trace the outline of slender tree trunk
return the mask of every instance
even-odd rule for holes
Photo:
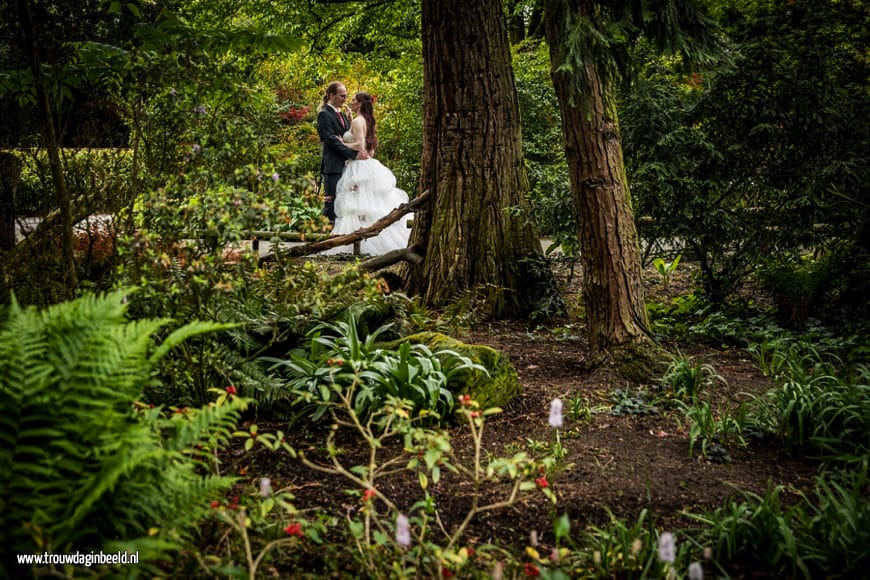
[[[571,181],[577,221],[580,225],[581,261],[584,271],[584,295],[590,346],[595,354],[613,354],[624,347],[630,348],[649,342],[646,329],[648,325],[640,265],[640,251],[620,144],[615,102],[596,64],[586,64],[585,71],[571,71],[559,70],[565,61],[565,29],[558,10],[550,10],[547,15],[546,34],[550,48],[553,84],[560,104],[565,149]],[[567,5],[577,18],[591,15],[591,3],[584,0],[567,0],[567,4],[560,1],[550,3],[564,9]],[[585,74],[586,92],[577,94],[574,74]]]
[[[73,239],[72,230],[73,224],[71,202],[64,181],[58,143],[56,135],[50,101],[43,78],[34,25],[27,0],[18,0],[18,10],[25,38],[25,46],[31,53],[31,67],[34,78],[39,108],[43,118],[43,136],[47,150],[54,188],[61,216],[61,254],[64,283],[69,297],[72,297],[78,284],[73,249]]]
[[[430,202],[416,214],[412,243],[424,258],[423,264],[409,271],[408,288],[431,306],[445,306],[465,290],[483,291],[477,306],[495,317],[522,317],[533,311],[538,301],[554,289],[552,274],[542,265],[543,258],[538,237],[527,217],[506,210],[510,208],[526,209],[527,182],[522,151],[520,121],[505,20],[500,4],[485,0],[465,0],[457,3],[440,0],[422,0],[422,18],[424,65],[424,113],[422,169],[419,191],[430,191]]]
[[[12,153],[0,151],[0,252],[10,251],[15,245],[16,240],[15,231],[15,194],[21,179],[22,161]]]

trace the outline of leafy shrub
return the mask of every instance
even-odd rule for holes
[[[664,337],[669,336],[678,336],[687,334],[692,327],[703,320],[709,309],[709,304],[700,296],[692,292],[672,298],[669,304],[654,302],[647,303],[647,310],[650,320],[651,328],[656,334]]]
[[[857,245],[845,246],[818,256],[803,256],[797,259],[778,259],[766,265],[758,271],[758,278],[776,305],[779,319],[789,326],[805,326],[810,318],[817,318],[845,326],[854,326],[855,319],[866,320],[868,312],[866,297],[868,289],[867,275],[870,270],[870,258]]]
[[[259,268],[258,257],[248,242],[252,230],[307,230],[319,222],[320,207],[314,207],[308,180],[285,180],[274,166],[240,167],[230,185],[204,168],[170,182],[162,189],[148,193],[135,206],[136,233],[119,238],[120,284],[137,285],[140,290],[133,296],[130,310],[136,317],[169,317],[180,320],[201,319],[240,324],[228,335],[199,337],[168,358],[161,367],[166,384],[148,390],[152,402],[201,405],[208,400],[208,388],[217,381],[236,384],[242,393],[266,400],[275,385],[259,358],[264,352],[286,354],[320,320],[331,320],[355,302],[369,305],[386,316],[392,305],[403,303],[399,294],[387,299],[374,279],[350,267],[334,277],[310,263],[301,266],[285,263],[278,249],[275,262],[268,268]]]
[[[435,419],[446,418],[454,407],[454,395],[447,387],[452,377],[470,368],[486,373],[486,369],[453,351],[441,350],[434,353],[424,345],[403,343],[395,351],[378,347],[377,339],[389,329],[389,325],[381,327],[361,339],[358,333],[356,320],[352,316],[346,321],[318,325],[310,334],[310,345],[307,351],[298,350],[292,353],[290,359],[274,361],[273,369],[281,370],[287,381],[288,394],[307,405],[313,405],[313,420],[317,420],[332,406],[338,404],[336,397],[343,391],[354,391],[353,408],[355,414],[364,418],[380,410],[390,398],[402,399],[410,402],[414,415],[432,415]]]
[[[725,383],[724,379],[711,364],[703,362],[693,357],[688,357],[678,354],[673,359],[660,380],[663,387],[670,389],[677,400],[689,402],[697,401],[702,391],[717,382]]]
[[[71,199],[91,199],[89,206],[93,212],[116,212],[129,202],[132,179],[132,155],[130,149],[62,149],[61,155],[65,184]],[[58,207],[46,151],[41,149],[29,153],[21,151],[17,154],[23,162],[21,180],[15,198],[15,210],[17,215],[45,215]]]
[[[614,390],[610,397],[612,403],[611,414],[616,416],[625,415],[631,416],[653,414],[658,413],[658,409],[653,403],[648,400],[648,394],[640,387],[633,392],[628,388],[624,389],[620,388]]]
[[[90,295],[40,311],[32,307],[24,310],[13,303],[0,331],[0,476],[5,493],[0,498],[0,513],[9,539],[3,543],[4,565],[12,561],[11,553],[91,551],[102,547],[140,551],[140,561],[147,561],[179,547],[196,530],[197,522],[206,514],[209,502],[227,489],[234,478],[205,474],[214,468],[211,452],[228,439],[246,403],[223,393],[217,403],[201,409],[177,409],[165,417],[162,410],[138,403],[161,357],[189,337],[224,328],[214,323],[191,322],[174,331],[155,349],[151,339],[168,320],[126,321],[126,290],[101,297]]]
[[[806,351],[793,343],[786,343],[787,350],[774,353],[771,357],[779,385],[754,401],[754,414],[756,423],[782,436],[791,447],[816,452],[832,461],[854,465],[864,465],[870,445],[870,368],[860,363],[851,375],[837,368],[815,351]]]
[[[323,387],[333,392],[325,441],[316,448],[295,449],[283,440],[283,433],[260,432],[255,424],[237,435],[245,439],[245,449],[263,448],[347,483],[346,496],[358,498],[362,507],[348,511],[341,507],[341,518],[332,513],[317,513],[316,519],[334,528],[329,546],[329,561],[322,564],[333,571],[343,565],[351,577],[419,577],[432,578],[459,575],[463,577],[486,577],[495,567],[504,568],[505,551],[500,547],[476,541],[469,545],[469,525],[479,514],[508,509],[540,491],[553,505],[558,501],[545,474],[555,461],[550,457],[539,460],[522,451],[508,457],[492,456],[483,440],[487,418],[500,412],[499,408],[483,408],[467,394],[460,397],[455,415],[474,446],[473,454],[456,453],[449,430],[425,426],[428,416],[414,413],[411,402],[388,395],[382,405],[363,417],[355,413],[356,389],[362,384],[354,381],[348,388],[333,382]],[[440,494],[433,489],[439,484],[462,490],[471,498],[461,524],[446,528],[439,512]],[[319,543],[317,522],[301,517],[284,532]],[[419,483],[419,499],[409,504],[407,495],[393,497],[395,478],[405,479],[410,474]],[[253,540],[244,547],[251,571],[260,563],[260,556],[252,562],[251,553],[264,553],[283,540],[273,540],[262,549],[261,535],[250,534]],[[341,444],[347,434],[367,448],[362,456],[347,452]],[[272,526],[265,526],[263,536],[273,536]],[[218,557],[207,559],[212,563],[226,557],[222,550]],[[509,556],[507,567],[521,567]],[[538,572],[537,568],[526,564],[525,570]],[[324,551],[322,546],[313,546],[317,554]],[[311,557],[307,557],[306,569],[311,570]],[[239,525],[231,525],[238,532],[245,533]],[[567,532],[562,525],[559,533],[562,538]]]
[[[782,497],[786,490],[781,486],[771,486],[762,496],[744,490],[742,501],[735,500],[709,514],[689,516],[706,526],[695,536],[699,543],[711,545],[718,560],[739,568],[746,565],[784,578],[857,577],[863,575],[870,560],[870,553],[866,548],[870,533],[870,504],[866,499],[867,477],[866,468],[852,473],[831,473],[819,475],[813,496],[798,495],[796,503],[787,506]]]
[[[870,137],[866,124],[856,127],[853,119],[865,117],[866,93],[853,75],[865,68],[859,55],[848,47],[864,35],[859,3],[841,2],[815,7],[790,5],[786,11],[774,4],[746,4],[723,21],[734,44],[728,52],[735,59],[721,68],[687,76],[682,62],[651,57],[649,47],[639,42],[636,74],[619,110],[628,179],[638,216],[654,218],[639,221],[639,235],[650,247],[660,243],[678,251],[690,250],[699,263],[704,294],[714,303],[722,304],[767,256],[842,246],[861,240],[860,262],[866,259],[867,195],[863,176],[867,174],[868,157],[864,154]]]

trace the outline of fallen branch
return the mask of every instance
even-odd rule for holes
[[[416,251],[416,247],[410,247],[393,250],[387,253],[370,259],[360,264],[358,269],[368,272],[373,272],[385,268],[402,261],[406,261],[416,265],[423,261],[423,257]]]
[[[387,227],[401,219],[404,215],[416,211],[428,200],[430,192],[426,191],[407,203],[402,204],[366,228],[362,228],[352,233],[338,236],[332,236],[326,239],[312,242],[304,245],[292,247],[286,250],[286,255],[290,257],[299,257],[318,253],[335,247],[352,244],[359,241],[376,236]],[[261,262],[274,260],[274,255],[261,257]]]

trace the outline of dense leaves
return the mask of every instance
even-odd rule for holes
[[[148,560],[179,546],[178,540],[191,534],[196,521],[204,515],[208,502],[231,485],[232,479],[202,472],[212,466],[208,456],[194,449],[210,449],[226,439],[245,405],[242,400],[221,399],[221,405],[198,409],[181,409],[164,416],[160,407],[149,408],[139,402],[160,359],[187,338],[225,328],[218,324],[192,322],[172,332],[159,347],[151,339],[168,320],[126,320],[126,291],[102,297],[90,296],[41,311],[13,304],[0,330],[2,377],[0,384],[0,467],[4,494],[0,506],[3,517],[3,567],[12,565],[14,553],[108,549],[112,541]]]
[[[735,21],[732,32],[734,65],[717,71],[681,75],[653,60],[626,101],[624,120],[629,166],[634,176],[633,192],[640,215],[652,218],[641,222],[642,233],[649,241],[688,246],[702,263],[703,289],[714,301],[723,301],[759,263],[759,258],[773,254],[796,255],[809,247],[819,250],[854,247],[859,265],[866,257],[867,199],[862,176],[867,174],[866,150],[870,140],[866,124],[853,122],[867,116],[868,100],[862,79],[866,78],[866,64],[856,47],[867,41],[858,3],[843,2],[811,7],[807,2],[761,9],[752,20]]]

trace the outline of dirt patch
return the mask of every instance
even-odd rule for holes
[[[610,515],[633,522],[644,508],[662,529],[691,526],[691,520],[680,514],[684,511],[702,512],[718,507],[741,490],[762,493],[772,484],[785,484],[794,491],[811,489],[818,466],[809,460],[791,457],[774,441],[753,442],[748,448],[729,448],[730,461],[713,462],[697,454],[690,458],[688,437],[678,420],[681,414],[664,406],[649,414],[633,414],[630,408],[620,408],[613,395],[617,388],[632,394],[642,385],[631,384],[604,369],[591,369],[587,363],[589,351],[581,325],[569,318],[534,330],[521,322],[496,322],[479,325],[458,338],[464,341],[489,345],[507,354],[518,372],[523,388],[522,394],[486,423],[485,449],[494,456],[507,456],[519,450],[531,451],[554,442],[554,431],[547,423],[550,400],[560,397],[565,403],[566,423],[559,436],[568,454],[549,480],[559,502],[555,508],[539,493],[513,507],[480,515],[468,529],[467,542],[493,542],[523,547],[534,529],[542,542],[548,542],[554,515],[569,514],[575,530],[589,524],[604,525]],[[276,463],[274,455],[259,453],[237,459],[248,464],[247,477],[271,477],[274,483],[291,488],[301,511],[324,509],[343,514],[359,508],[359,499],[343,493],[350,485],[346,480],[305,469],[288,458]],[[752,393],[759,394],[772,385],[753,366],[747,354],[739,349],[691,344],[674,345],[685,355],[700,357],[724,378],[706,394],[716,409],[733,408]],[[471,487],[447,476],[431,489],[447,529],[459,525],[471,501]],[[408,508],[423,497],[415,476],[396,476],[381,490],[401,508]],[[316,453],[324,433],[296,431],[293,444]],[[343,437],[344,463],[352,466],[357,455],[362,463],[364,450],[357,440]],[[452,428],[453,443],[462,455],[471,453],[471,439],[466,428]],[[656,275],[647,276],[652,300],[665,298]],[[505,490],[489,486],[484,494],[495,499]],[[669,292],[681,292],[679,278],[671,283]],[[572,400],[582,412],[571,415]],[[644,385],[648,392],[656,385]]]

